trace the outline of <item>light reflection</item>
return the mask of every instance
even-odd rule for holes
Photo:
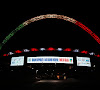
[[[51,83],[62,82],[61,80],[41,80],[36,82],[40,83]]]

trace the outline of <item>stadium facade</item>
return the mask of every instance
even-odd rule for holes
[[[79,54],[78,49],[75,53],[75,50],[68,51],[65,49],[61,49],[60,47],[60,51],[56,51],[58,50],[54,48],[48,48],[48,49],[43,51],[43,47],[41,52],[41,48],[39,52],[39,49],[32,51],[32,49],[28,49],[22,53],[23,52],[16,52],[16,54],[11,54],[11,51],[10,53],[11,55],[2,57],[0,63],[1,61],[0,68],[0,72],[16,73],[16,76],[19,73],[23,73],[27,74],[32,75],[33,78],[38,79],[61,79],[74,78],[78,78],[82,77],[89,78],[94,78],[94,75],[99,72],[99,63],[100,65],[99,57],[96,56],[91,53],[92,54],[80,53]],[[67,51],[64,51],[65,50]]]

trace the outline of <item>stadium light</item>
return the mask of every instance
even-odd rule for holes
[[[9,52],[8,55],[13,55],[14,53],[13,52]]]
[[[57,51],[62,51],[63,49],[62,48],[58,48]]]
[[[72,51],[74,52],[79,52],[79,49],[75,49],[75,50]]]
[[[3,56],[8,56],[8,54],[3,54]]]
[[[25,49],[23,49],[23,52],[29,52],[31,50]]]
[[[96,55],[95,54],[94,52],[92,52],[88,54],[92,55]]]
[[[39,70],[36,70],[36,75],[38,71]]]
[[[40,48],[40,51],[45,51],[47,49],[44,48]]]
[[[92,66],[95,67],[95,65]]]

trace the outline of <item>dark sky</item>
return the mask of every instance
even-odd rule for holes
[[[32,23],[29,25],[25,27],[20,31],[17,32],[3,47],[1,52],[8,52],[13,51],[18,49],[23,50],[21,49],[27,48],[29,49],[34,47],[38,48],[45,47],[45,48],[52,47],[59,48],[57,47],[68,48],[78,48],[84,50],[84,49],[87,50],[97,52],[99,53],[100,48],[99,48],[100,46],[90,35],[79,27],[69,22],[63,21],[65,20],[49,19],[45,19],[47,20],[43,20],[36,22]],[[100,17],[99,18],[100,13],[96,10],[91,8],[84,9],[86,8],[81,9],[81,10],[73,8],[74,9],[62,8],[30,8],[16,9],[12,7],[7,7],[9,8],[4,9],[1,14],[1,22],[0,38],[0,42],[2,42],[5,37],[13,30],[19,25],[25,21],[36,16],[48,14],[56,14],[63,15],[76,19],[76,20],[81,22],[89,28],[100,37],[99,27],[99,23]]]

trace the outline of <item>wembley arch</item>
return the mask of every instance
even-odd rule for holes
[[[6,37],[2,42],[0,45],[0,51],[5,43],[6,45],[6,41],[7,43],[9,39],[13,36],[14,36],[15,33],[23,28],[33,22],[38,21],[43,19],[52,18],[60,19],[71,22],[72,23],[78,26],[88,33],[89,34],[95,39],[98,44],[100,44],[100,38],[93,32],[87,27],[85,25],[78,21],[74,19],[63,15],[51,14],[45,14],[47,15],[43,15],[37,16],[26,21],[21,24],[7,36]]]

